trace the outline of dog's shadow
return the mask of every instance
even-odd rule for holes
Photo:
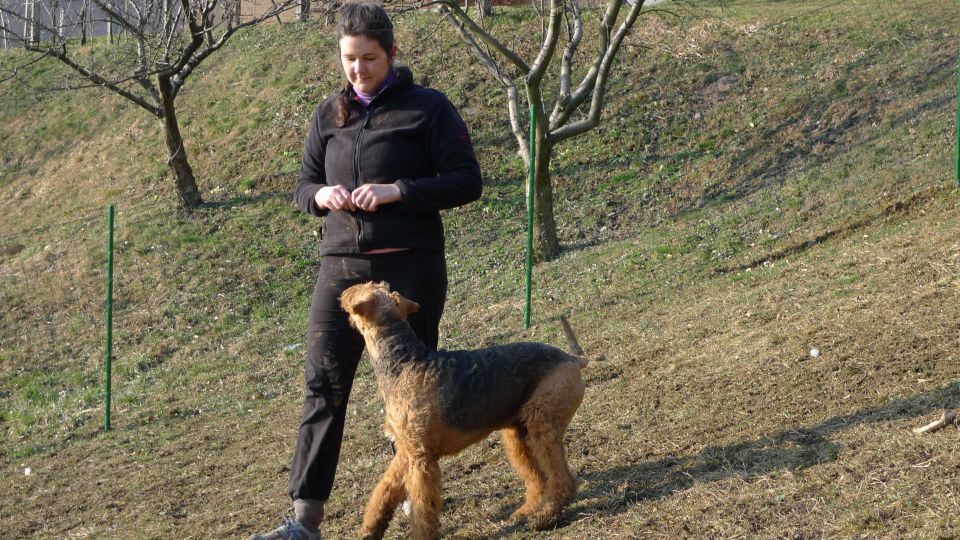
[[[960,381],[945,386],[880,406],[845,415],[836,416],[813,426],[789,429],[759,439],[721,447],[708,447],[695,456],[670,456],[650,462],[626,464],[599,471],[581,471],[579,478],[581,488],[576,499],[565,512],[559,529],[585,516],[611,516],[625,512],[636,503],[664,498],[698,484],[723,480],[735,477],[748,481],[782,470],[800,470],[820,464],[838,461],[843,446],[829,439],[831,435],[863,424],[885,422],[918,417],[942,410],[945,405],[956,405],[960,400]],[[506,521],[513,508],[505,503],[498,513],[505,521],[501,529],[484,538],[499,538],[525,530],[525,525]]]

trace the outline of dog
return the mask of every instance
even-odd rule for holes
[[[500,430],[510,463],[526,485],[525,501],[513,514],[513,519],[527,519],[532,528],[540,530],[553,527],[576,492],[576,481],[568,466],[564,444],[564,434],[585,393],[581,370],[589,364],[566,319],[560,317],[572,354],[546,344],[529,342],[500,345],[472,351],[431,350],[419,340],[406,320],[420,305],[390,290],[387,283],[368,282],[350,287],[339,297],[351,323],[363,336],[385,404],[385,430],[395,441],[396,453],[369,500],[359,535],[364,540],[382,538],[397,506],[407,498],[411,504],[411,538],[418,540],[439,538],[441,502],[441,475],[438,460],[443,456],[452,455],[486,438],[491,432]]]

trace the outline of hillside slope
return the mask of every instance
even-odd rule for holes
[[[449,349],[528,339],[561,344],[558,316],[569,317],[593,361],[586,372],[587,394],[566,442],[581,489],[558,530],[535,534],[505,520],[523,498],[521,482],[510,473],[497,435],[445,463],[445,538],[948,538],[960,536],[960,465],[954,429],[919,438],[909,431],[960,405],[960,246],[957,193],[952,184],[960,5],[946,0],[908,11],[899,2],[709,2],[689,18],[648,15],[626,45],[612,84],[604,127],[558,148],[554,164],[562,257],[535,267],[533,327],[523,331],[524,170],[515,152],[498,90],[476,66],[449,68],[465,51],[450,32],[428,16],[397,21],[406,64],[462,107],[481,156],[485,185],[482,201],[446,214],[451,287],[440,340]],[[289,201],[306,126],[316,101],[339,86],[330,31],[312,23],[257,29],[241,35],[192,79],[181,99],[185,136],[208,206],[188,216],[176,212],[157,124],[121,100],[95,92],[30,94],[8,79],[0,88],[0,296],[0,460],[7,489],[0,496],[0,528],[13,538],[239,538],[274,525],[286,509],[286,479],[302,398],[303,328],[316,265],[316,221],[299,213]],[[381,403],[368,365],[364,364],[356,382],[342,464],[325,534],[330,538],[351,537],[390,451],[381,434]],[[105,209],[117,204],[113,430],[103,433]],[[508,9],[495,23],[518,43],[531,13]],[[59,68],[40,62],[24,76],[33,85],[57,80]],[[387,536],[404,539],[407,525],[399,518]],[[6,52],[2,65],[20,62],[16,53]]]

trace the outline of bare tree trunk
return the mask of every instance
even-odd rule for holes
[[[469,16],[458,0],[427,0],[421,7],[440,5],[444,16],[460,34],[472,52],[488,70],[507,90],[511,125],[520,146],[520,152],[527,164],[533,164],[535,183],[535,224],[537,239],[537,255],[547,260],[560,254],[554,218],[549,164],[553,146],[591,130],[600,124],[608,77],[624,38],[631,31],[645,0],[604,0],[606,5],[598,30],[600,45],[578,85],[574,85],[574,58],[582,41],[584,28],[583,13],[579,6],[579,0],[550,0],[549,15],[545,10],[545,0],[534,0],[534,5],[540,16],[542,43],[535,61],[530,65],[518,53],[492,35]],[[525,148],[526,138],[519,127],[518,112],[519,106],[513,80],[523,77],[528,101],[538,111],[537,132],[534,136],[539,146],[534,157]],[[548,115],[543,107],[544,97],[542,84],[559,47],[563,47],[559,70],[560,91],[554,94],[553,112]],[[495,55],[501,56],[515,70],[512,75],[503,69]],[[624,4],[631,6],[625,17],[619,17]],[[566,44],[560,44],[563,33]],[[477,0],[481,5],[489,0]],[[589,102],[589,112],[583,109]],[[576,115],[579,119],[570,121]]]
[[[39,16],[37,13],[37,5],[40,0],[31,0],[31,42],[34,44],[39,44],[42,38],[40,24]]]
[[[58,43],[62,35],[62,30],[60,27],[60,22],[59,18],[60,12],[60,5],[59,0],[50,0],[50,15],[51,27],[53,31],[52,34],[51,39]]]
[[[241,0],[237,0],[235,1],[231,1],[224,5],[225,15],[228,25],[233,26],[240,24],[241,20]],[[168,2],[170,0],[164,0]]]
[[[64,88],[54,82],[48,87],[63,90],[77,90],[93,86],[111,91],[142,108],[162,123],[170,168],[180,206],[188,210],[202,206],[203,200],[187,155],[178,121],[175,101],[185,83],[203,61],[220,49],[239,31],[249,28],[292,8],[297,0],[270,0],[274,7],[236,24],[222,24],[218,8],[237,0],[145,0],[145,4],[137,0],[0,0],[4,3],[16,2],[17,14],[5,8],[1,13],[23,23],[23,33],[33,37],[15,37],[34,58],[48,57],[58,61],[71,71]],[[35,16],[37,1],[58,3],[61,7],[71,2],[81,2],[86,19],[107,22],[112,43],[120,43],[122,39],[113,40],[118,36],[127,36],[134,41],[127,46],[113,48],[108,54],[91,55],[89,50],[80,50],[73,39],[57,39],[58,25],[64,29],[75,27],[79,21],[49,23],[48,18]],[[170,32],[158,36],[162,23],[156,19],[166,10]],[[62,19],[64,10],[53,9],[57,19]],[[31,42],[47,35],[51,36],[38,45]],[[72,16],[76,13],[71,8],[66,13]],[[43,36],[38,33],[34,28],[42,28]],[[82,82],[76,83],[72,78],[77,76]],[[190,32],[175,31],[188,27]],[[23,13],[18,10],[23,1]]]
[[[56,25],[57,31],[57,37],[59,41],[63,41],[66,36],[65,30],[66,22],[66,17],[65,8],[59,7],[57,10],[57,21]]]
[[[24,0],[23,34],[25,44],[31,45],[35,45],[39,43],[39,22],[36,13],[36,0]]]
[[[543,136],[538,133],[536,153],[534,160],[534,167],[535,187],[534,192],[535,228],[535,253],[538,260],[551,260],[559,255],[560,249],[554,216],[552,181],[549,164],[552,154],[552,144]]]
[[[168,36],[170,32],[171,28],[171,5],[170,0],[161,0],[161,11],[162,29],[161,27],[162,36]]]
[[[130,20],[129,11],[129,0],[124,0],[122,10],[123,15],[125,20]],[[119,38],[130,38],[130,31],[125,25],[121,27],[120,35],[118,39],[119,42]]]
[[[8,47],[7,22],[7,19],[4,12],[0,11],[0,27],[2,27],[2,34],[3,48],[6,50]]]
[[[158,77],[158,85],[161,99],[162,115],[161,119],[164,125],[165,140],[169,153],[168,164],[174,176],[175,185],[182,207],[188,210],[192,210],[200,206],[203,201],[192,170],[187,158],[177,118],[172,88],[169,78]]]
[[[322,8],[326,13],[326,20],[327,24],[335,24],[337,16],[343,4],[341,0],[328,0],[320,5],[324,7]]]
[[[87,27],[89,20],[89,12],[90,0],[84,0],[81,9],[79,17],[80,34],[80,45],[85,47],[87,40]]]
[[[297,14],[298,20],[302,22],[308,20],[310,16],[311,6],[311,0],[300,0],[297,9]]]
[[[22,21],[23,21],[23,29],[21,33],[24,44],[32,44],[30,33],[30,14],[29,9],[31,0],[24,0],[24,9]]]

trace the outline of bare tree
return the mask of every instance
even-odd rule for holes
[[[80,34],[80,46],[86,46],[87,42],[89,26],[90,0],[82,0],[80,11],[77,22]]]
[[[6,49],[9,47],[9,39],[8,34],[6,30],[7,23],[7,19],[6,15],[4,11],[0,11],[0,40],[2,40],[3,48]]]
[[[336,20],[336,16],[344,4],[344,0],[298,0],[297,14],[297,19],[302,22],[307,20],[313,15],[318,15],[330,25]]]
[[[416,8],[439,7],[440,12],[459,34],[474,56],[505,89],[511,126],[525,164],[534,169],[535,230],[537,257],[550,260],[560,252],[554,215],[552,182],[549,167],[553,150],[558,144],[587,132],[600,124],[610,72],[624,39],[633,27],[644,4],[643,0],[606,0],[599,23],[594,29],[599,45],[590,55],[582,55],[580,47],[585,35],[584,13],[578,0],[550,0],[549,6],[544,6],[539,27],[531,30],[530,35],[540,34],[538,55],[531,62],[523,58],[521,54],[496,38],[482,23],[478,23],[456,0],[431,0],[400,8]],[[528,137],[521,114],[521,90],[525,101],[536,110],[535,155],[530,155]],[[544,90],[548,71],[558,72],[558,90],[549,109],[545,106]],[[574,81],[574,72],[585,72],[581,80]],[[553,62],[559,62],[559,70],[549,70]]]
[[[11,40],[38,56],[54,58],[69,68],[75,77],[64,84],[63,89],[99,87],[113,92],[134,103],[161,121],[164,129],[168,158],[181,206],[187,209],[197,208],[203,201],[185,150],[177,116],[176,98],[190,76],[202,62],[219,49],[239,30],[259,23],[295,6],[297,0],[276,1],[264,13],[240,17],[240,0],[179,0],[177,4],[166,0],[93,0],[76,2],[75,9],[53,16],[48,26],[36,14],[37,0],[25,0],[23,11],[0,4],[2,31],[12,36]],[[125,37],[112,46],[101,44],[92,48],[79,46],[79,36],[85,35],[87,24],[107,27],[112,39],[114,26],[119,27]]]
[[[38,28],[39,24],[39,18],[35,10],[37,0],[24,0],[22,16],[20,19],[22,23],[22,37],[25,44],[32,44],[37,42],[39,32]]]

